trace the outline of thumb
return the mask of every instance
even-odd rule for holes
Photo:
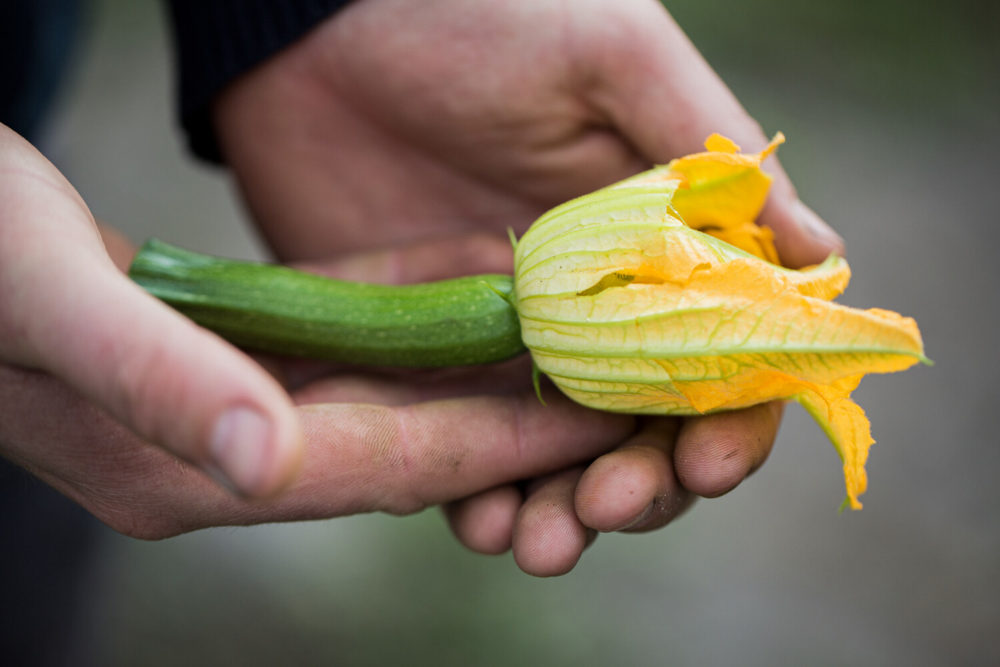
[[[6,274],[19,269],[17,294],[5,316],[19,324],[19,341],[12,361],[41,369],[59,377],[139,434],[183,459],[200,466],[240,493],[249,496],[269,496],[288,484],[298,469],[302,446],[298,422],[289,398],[275,381],[247,357],[212,334],[201,329],[152,298],[120,274],[106,258],[59,242],[47,245],[44,260],[3,267]]]
[[[714,131],[728,136],[748,152],[760,150],[768,143],[765,134],[659,3],[634,4],[637,13],[631,17],[632,31],[609,31],[605,39],[621,41],[616,48],[602,51],[618,55],[599,61],[596,85],[592,93],[594,103],[610,116],[616,126],[648,161],[662,164],[678,156],[703,150],[702,142]],[[843,240],[810,209],[800,201],[791,181],[773,156],[763,166],[774,178],[769,197],[757,223],[773,228],[777,248],[783,264],[796,267],[820,262],[831,253],[843,254]]]
[[[290,399],[269,375],[235,349],[167,308],[124,277],[112,263],[85,202],[54,166],[23,139],[0,124],[0,314],[0,361],[48,371],[143,436],[181,458],[218,472],[226,483],[247,496],[271,495],[292,480],[304,447]]]

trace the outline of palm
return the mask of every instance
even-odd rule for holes
[[[521,231],[545,208],[635,172],[645,163],[585,98],[587,79],[586,60],[565,45],[584,42],[581,35],[553,36],[541,33],[541,25],[566,25],[567,32],[592,29],[561,17],[542,20],[534,14],[556,10],[513,11],[485,3],[468,4],[449,22],[422,20],[429,13],[409,2],[388,10],[379,2],[362,4],[317,30],[302,46],[264,66],[254,87],[236,85],[219,105],[221,139],[263,230],[279,254],[287,258],[313,257],[484,230],[503,235],[508,226]],[[266,168],[277,159],[286,166],[279,175]],[[282,88],[277,96],[269,86]]]

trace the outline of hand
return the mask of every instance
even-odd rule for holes
[[[288,484],[298,467],[302,447],[300,431],[290,399],[269,375],[235,349],[181,317],[127,280],[109,255],[98,228],[83,200],[59,172],[27,142],[0,124],[0,363],[8,364],[4,372],[28,379],[37,371],[59,378],[80,396],[173,455],[211,469],[246,496],[269,496]],[[73,416],[58,411],[66,402],[50,404],[37,394],[35,403],[5,402],[0,439],[6,455],[46,477],[43,460],[59,453],[72,459],[88,459],[89,449],[65,450],[59,441],[24,444],[38,438],[19,429],[32,416],[66,423],[72,428]],[[123,239],[111,236],[107,245],[123,264],[128,261]],[[4,394],[11,394],[13,385],[4,382]]]
[[[697,151],[710,132],[726,133],[750,152],[766,145],[766,137],[656,1],[467,3],[461,0],[365,0],[352,4],[300,41],[234,83],[218,99],[214,115],[220,143],[261,230],[279,256],[287,260],[315,259],[435,240],[468,250],[500,238],[508,225],[520,233],[545,208],[681,154]],[[495,553],[512,546],[520,567],[535,574],[556,574],[570,570],[596,530],[643,530],[664,525],[690,504],[693,495],[715,496],[730,490],[764,461],[773,441],[782,408],[772,405],[690,420],[646,420],[619,448],[586,466],[574,466],[518,487],[503,485],[447,507],[456,536],[473,550]],[[775,159],[766,164],[776,179],[760,222],[773,228],[783,262],[794,267],[814,263],[843,248],[840,239],[801,202]],[[478,270],[511,270],[509,252],[500,258],[490,253]],[[441,251],[436,260],[446,273],[452,255]],[[381,255],[391,267],[393,252]]]
[[[57,170],[20,137],[0,125],[0,439],[0,453],[36,474],[121,533],[155,539],[207,526],[332,517],[363,511],[409,512],[584,461],[632,430],[632,418],[581,412],[554,394],[546,410],[530,392],[509,393],[497,378],[515,369],[498,367],[487,392],[481,385],[478,398],[449,400],[450,395],[471,393],[458,370],[415,378],[350,374],[310,382],[310,365],[270,360],[263,362],[293,390],[298,402],[354,400],[354,404],[295,407],[282,385],[249,357],[183,318],[136,287],[120,272],[132,253],[126,242],[105,228],[104,241],[84,202]],[[341,273],[377,265],[377,256],[324,268]],[[387,405],[357,403],[375,395]]]

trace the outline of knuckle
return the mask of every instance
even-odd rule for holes
[[[424,465],[419,452],[418,441],[421,435],[412,410],[406,407],[387,411],[387,418],[391,418],[393,426],[380,432],[380,436],[386,439],[384,444],[387,451],[391,453],[387,458],[393,474],[389,475],[390,483],[383,510],[387,513],[397,516],[411,515],[421,511],[430,505],[422,497],[420,491]]]
[[[345,407],[334,433],[341,464],[347,473],[341,485],[356,489],[355,498],[351,505],[353,511],[377,511],[399,516],[413,514],[426,508],[428,504],[421,495],[421,466],[414,439],[421,437],[420,428],[407,407],[398,408],[376,405],[354,405]]]
[[[177,492],[185,486],[184,476],[188,468],[162,451],[152,448],[143,447],[110,452],[98,465],[83,466],[87,470],[70,481],[70,494],[89,512],[112,529],[125,536],[143,540],[161,540],[195,529],[198,513],[190,511],[191,507]]]

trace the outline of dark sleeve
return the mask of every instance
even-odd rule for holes
[[[195,155],[213,162],[222,162],[212,126],[210,112],[212,100],[226,84],[299,38],[332,13],[347,4],[350,0],[166,0],[172,23],[176,62],[175,75],[180,124],[186,134],[189,147]]]
[[[3,0],[0,4],[0,121],[39,147],[38,143],[46,120],[61,90],[77,50],[85,10],[78,0]]]

